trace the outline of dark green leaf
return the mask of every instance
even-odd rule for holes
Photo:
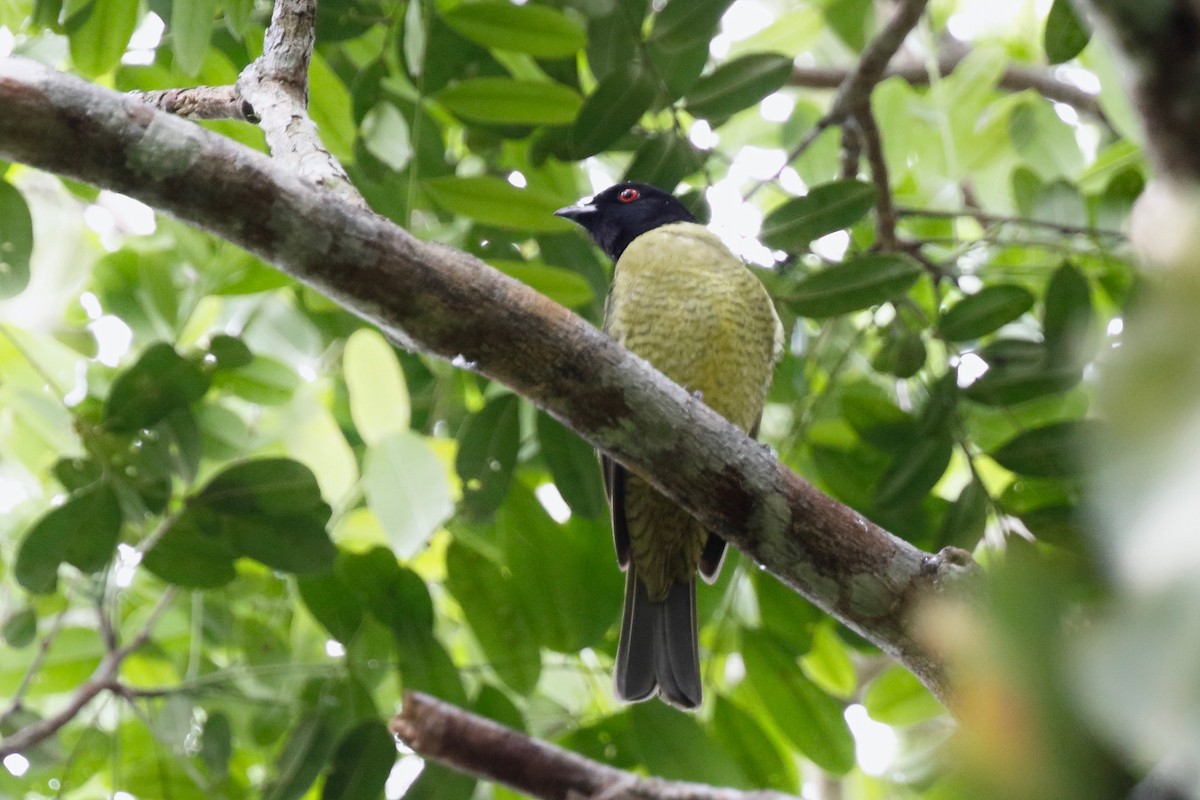
[[[366,609],[380,621],[392,629],[413,626],[432,632],[433,616],[432,602],[424,582],[414,573],[400,566],[394,554],[385,547],[376,547],[364,553],[340,552],[335,563],[336,577],[357,595]]]
[[[537,433],[543,459],[561,496],[575,514],[594,519],[605,515],[608,508],[598,461],[592,448],[577,435],[544,413],[539,413],[537,417]]]
[[[893,298],[907,290],[921,275],[921,267],[916,261],[905,255],[890,253],[861,256],[832,267],[809,274],[788,287],[783,300],[798,315],[813,318],[823,318],[868,308]]]
[[[647,55],[649,59],[649,69],[656,77],[657,92],[656,105],[662,106],[671,104],[693,87],[700,77],[709,58],[708,40],[704,40],[680,48],[652,42],[647,46]]]
[[[496,563],[468,547],[453,541],[446,552],[446,586],[458,601],[491,666],[504,683],[520,695],[527,695],[536,687],[541,671],[541,659],[535,627],[524,612],[519,592],[511,576],[504,574]]]
[[[585,34],[578,25],[559,11],[544,5],[516,5],[506,2],[486,1],[462,3],[443,15],[444,21],[461,35],[483,46],[525,53],[541,58],[559,58],[572,56],[586,44]]]
[[[324,574],[299,577],[297,586],[307,608],[335,639],[343,643],[349,643],[362,626],[364,609],[358,595],[341,579],[335,570]]]
[[[230,760],[232,756],[232,728],[229,717],[220,711],[209,715],[205,722],[201,742],[200,756],[206,767],[210,776],[220,779],[228,774]]]
[[[650,136],[637,150],[622,179],[626,181],[637,181],[672,190],[686,177],[696,172],[704,163],[704,155],[685,139],[671,133],[663,133]]]
[[[777,742],[765,729],[765,725],[748,712],[736,705],[723,695],[717,695],[711,726],[712,734],[735,759],[753,787],[776,789],[782,791],[793,791],[799,783],[796,768],[791,758],[785,758]]]
[[[881,509],[919,503],[940,479],[948,466],[953,450],[952,438],[943,431],[940,435],[928,435],[918,440],[895,459],[881,478],[875,489],[875,502]]]
[[[667,779],[699,781],[713,785],[751,788],[751,784],[732,755],[702,728],[695,716],[681,713],[660,702],[631,705],[626,712],[630,718],[631,742],[640,762],[653,774]]]
[[[967,296],[943,313],[938,325],[938,332],[949,341],[962,341],[976,339],[1018,318],[1033,306],[1035,299],[1032,293],[1023,287],[1011,284],[986,286],[975,294]]]
[[[1067,366],[1063,367],[1023,363],[999,364],[989,370],[982,377],[964,389],[964,394],[972,400],[989,405],[1009,405],[1065,391],[1078,384],[1082,376],[1079,367]]]
[[[969,550],[973,549],[984,533],[988,511],[988,495],[981,484],[973,480],[961,490],[958,497],[951,505],[943,519],[937,539],[938,546],[956,546]]]
[[[813,187],[807,195],[790,199],[767,215],[762,226],[761,239],[766,246],[790,252],[802,251],[812,241],[830,233],[846,228],[861,219],[875,204],[878,190],[872,185],[858,180],[841,180]]]
[[[368,800],[382,796],[385,784],[397,757],[396,746],[386,726],[380,720],[368,720],[359,724],[343,736],[334,755],[321,795],[322,800]]]
[[[275,775],[263,790],[263,800],[299,800],[324,769],[333,752],[336,741],[330,721],[324,713],[311,712],[306,714],[297,722],[275,764]]]
[[[186,0],[182,2],[173,2],[171,7],[170,30],[172,48],[175,56],[174,64],[189,76],[196,76],[207,53],[212,32],[217,5],[217,0]]]
[[[258,458],[227,467],[205,485],[194,501],[221,514],[246,514],[287,515],[311,512],[317,515],[327,512],[314,475],[304,464],[288,458]]]
[[[419,776],[404,794],[404,800],[471,800],[474,794],[477,782],[473,777],[433,762],[426,762]]]
[[[296,574],[319,574],[332,566],[337,551],[324,527],[330,511],[326,508],[318,513],[273,514],[243,513],[219,516],[223,537],[239,555],[252,558],[273,569]]]
[[[139,0],[92,0],[66,20],[72,62],[86,77],[95,77],[108,72],[117,66],[138,23],[140,6]]]
[[[161,342],[148,347],[133,365],[119,374],[113,383],[104,405],[103,422],[108,429],[114,432],[130,432],[152,426],[176,409],[187,405],[203,396],[209,388],[210,378],[194,363],[181,357],[170,344]]]
[[[238,555],[227,542],[201,531],[195,513],[188,513],[177,519],[160,541],[144,555],[142,564],[151,572],[167,582],[187,588],[205,589],[221,586],[233,580],[237,574],[234,563]]]
[[[599,153],[629,131],[653,103],[657,92],[654,76],[634,62],[616,70],[606,77],[586,99],[575,121],[567,132],[568,147],[573,158],[579,160]]]
[[[587,40],[587,63],[597,80],[601,80],[614,70],[633,61],[637,49],[639,36],[648,5],[647,0],[622,0],[615,3],[611,12],[603,16],[593,16],[588,20]]]
[[[945,710],[927,689],[910,673],[901,667],[892,665],[870,683],[863,697],[863,704],[872,718],[879,722],[895,726],[911,725],[944,714]]]
[[[883,391],[868,383],[862,382],[847,387],[841,397],[842,416],[862,439],[873,446],[889,452],[894,452],[908,448],[916,436],[916,422],[912,415],[898,408]]]
[[[1073,420],[1049,425],[1019,434],[989,454],[997,462],[1013,472],[1025,475],[1044,477],[1063,477],[1079,475],[1084,467],[1086,451],[1099,423],[1089,420]]]
[[[783,86],[791,74],[793,67],[792,59],[788,56],[771,53],[753,53],[725,62],[711,73],[697,81],[687,93],[684,107],[694,116],[712,119],[720,119],[754,105]]]
[[[456,462],[456,469],[463,482],[464,502],[475,517],[489,517],[503,500],[511,480],[520,441],[519,400],[515,395],[505,394],[490,401],[478,412],[468,418],[459,434]]]
[[[70,495],[66,502],[45,514],[26,535],[20,546],[13,570],[16,580],[31,593],[42,594],[52,592],[56,588],[58,567],[65,561],[85,572],[94,572],[104,567],[112,557],[119,539],[121,514],[116,494],[110,483],[93,484]]]
[[[255,355],[248,365],[235,369],[218,371],[213,378],[214,386],[234,394],[243,399],[262,405],[281,405],[293,400],[295,390],[299,384],[299,379],[294,369],[281,361],[267,356]]]
[[[8,646],[15,649],[21,649],[32,643],[37,633],[37,625],[38,619],[36,610],[31,606],[26,605],[19,608],[5,619],[0,634]]]
[[[80,457],[76,458],[64,458],[57,461],[53,468],[54,475],[68,492],[73,492],[100,480],[103,474],[100,464],[90,457]]]
[[[885,338],[871,363],[876,371],[893,375],[899,378],[909,378],[915,375],[926,363],[928,352],[922,336],[918,331],[903,328]]]
[[[1044,47],[1049,64],[1060,64],[1077,56],[1087,44],[1091,35],[1090,25],[1078,15],[1071,0],[1054,0],[1047,17],[1044,38]]]
[[[0,299],[16,296],[26,289],[30,278],[30,261],[33,245],[32,217],[21,193],[9,183],[0,179]]]
[[[732,0],[670,0],[656,15],[649,39],[651,43],[674,49],[678,49],[703,42],[706,47],[724,13],[732,3]]]
[[[571,122],[582,107],[582,97],[572,89],[555,83],[516,80],[500,77],[479,77],[452,82],[435,95],[435,99],[457,116],[465,120],[499,124],[538,125],[542,124],[563,125]]]
[[[823,692],[804,676],[791,653],[779,646],[767,633],[748,631],[743,634],[743,655],[749,684],[770,716],[797,749],[824,770],[836,774],[844,774],[854,766],[854,739],[843,716],[841,703]]]
[[[1046,345],[1047,361],[1054,364],[1078,364],[1082,359],[1084,347],[1094,318],[1090,287],[1087,279],[1077,267],[1067,261],[1051,277],[1046,291],[1043,330]]]
[[[437,204],[452,212],[505,230],[557,232],[568,230],[571,223],[553,215],[554,211],[563,205],[561,198],[541,190],[530,188],[520,189],[499,178],[487,176],[433,178],[423,182],[423,186]]]
[[[812,642],[812,632],[815,625],[824,615],[793,589],[765,571],[754,570],[752,576],[759,612],[761,626],[772,635],[774,640],[796,656],[802,655],[810,649]]]
[[[824,16],[829,26],[855,53],[864,47],[874,9],[873,0],[832,0],[823,9]]]

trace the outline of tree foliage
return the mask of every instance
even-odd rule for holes
[[[554,210],[619,177],[673,188],[761,271],[790,333],[759,434],[791,469],[919,549],[968,548],[997,575],[976,625],[931,615],[951,657],[991,654],[1026,701],[1003,707],[1000,684],[967,683],[962,735],[926,689],[859,636],[735,553],[699,601],[708,704],[694,717],[654,704],[620,707],[608,687],[621,597],[599,471],[591,448],[556,420],[469,367],[398,348],[334,303],[233,246],[114,194],[11,164],[0,173],[0,620],[0,735],[21,735],[87,690],[96,699],[0,770],[1,792],[81,797],[120,790],[136,797],[360,797],[397,796],[421,761],[395,752],[381,723],[416,689],[615,766],[715,785],[785,791],[837,780],[844,797],[1099,797],[1116,790],[1140,765],[1100,744],[1055,637],[1066,608],[1098,597],[1086,505],[1088,442],[1097,436],[1095,368],[1116,345],[1135,281],[1121,226],[1148,179],[1143,147],[1105,46],[1062,0],[1043,17],[1015,8],[1001,24],[980,27],[977,2],[934,2],[895,60],[933,63],[925,82],[887,75],[838,120],[825,117],[832,98],[794,64],[854,68],[892,12],[858,0],[755,2],[321,0],[308,103],[324,142],[374,210],[419,236],[460,248],[597,323],[610,267]],[[0,7],[0,45],[128,92],[229,84],[262,52],[270,9],[248,1],[14,0]],[[509,795],[429,762],[404,796]],[[1013,74],[1068,63],[1045,80],[1098,86],[1100,111],[1057,102],[1043,83],[1014,86]],[[252,124],[226,120],[201,123],[250,147],[266,149]],[[958,37],[970,48],[947,75],[933,62]]]

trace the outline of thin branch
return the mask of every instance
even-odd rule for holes
[[[607,800],[796,800],[793,796],[771,791],[747,791],[714,787],[703,784],[643,777],[600,763],[518,732],[422,693],[409,691],[404,694],[402,710],[391,721],[390,730],[403,742],[421,756],[441,763],[448,767],[544,800],[565,800],[569,798],[603,798]]]
[[[959,210],[937,210],[906,207],[896,207],[895,212],[898,217],[917,217],[950,219],[971,218],[985,225],[1010,225],[1045,229],[1066,235],[1111,238],[1121,240],[1126,238],[1125,233],[1115,230],[1075,225],[1023,217],[994,214],[971,208]]]
[[[234,120],[257,122],[258,118],[251,105],[241,95],[235,86],[203,86],[142,92],[138,91],[129,92],[130,96],[167,113],[192,120]]]
[[[861,140],[865,151],[873,182],[878,190],[875,208],[877,220],[876,229],[877,246],[885,250],[893,250],[897,248],[896,224],[897,220],[891,189],[888,169],[883,149],[882,138],[868,100],[860,105],[854,112],[854,118],[861,133]]]
[[[960,569],[952,554],[933,556],[886,532],[853,510],[816,490],[729,422],[577,316],[467,254],[444,245],[421,242],[392,223],[301,178],[293,168],[190,123],[157,112],[129,98],[22,58],[0,59],[0,156],[123,193],[247,249],[416,349],[449,360],[456,359],[521,394],[647,480],[780,579],[895,657],[947,702],[952,694],[939,655],[909,632],[908,622],[924,595]]]
[[[22,709],[25,696],[46,658],[51,647],[61,628],[68,609],[64,608],[55,617],[50,630],[42,638],[38,646],[38,650],[24,674],[5,711],[0,714],[0,726],[4,725],[12,716]]]
[[[106,653],[90,678],[78,688],[63,708],[55,714],[23,728],[0,741],[0,759],[31,748],[52,735],[72,720],[98,695],[109,687],[115,679],[124,660],[148,641],[158,621],[169,606],[175,595],[175,587],[167,587],[139,632],[128,644]]]

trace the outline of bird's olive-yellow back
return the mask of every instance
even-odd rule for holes
[[[617,263],[607,309],[605,329],[612,337],[688,390],[699,393],[704,403],[747,432],[756,425],[782,342],[782,329],[768,294],[757,278],[709,231],[699,224],[682,222],[661,226],[639,236],[629,245]],[[634,565],[652,600],[663,600],[673,583],[690,581],[695,574],[707,534],[686,512],[632,475],[626,484],[625,511]]]

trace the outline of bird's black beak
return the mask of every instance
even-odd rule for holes
[[[596,213],[596,208],[591,198],[586,198],[573,205],[558,209],[553,213],[557,216],[571,220],[579,224],[584,224],[585,220]]]

